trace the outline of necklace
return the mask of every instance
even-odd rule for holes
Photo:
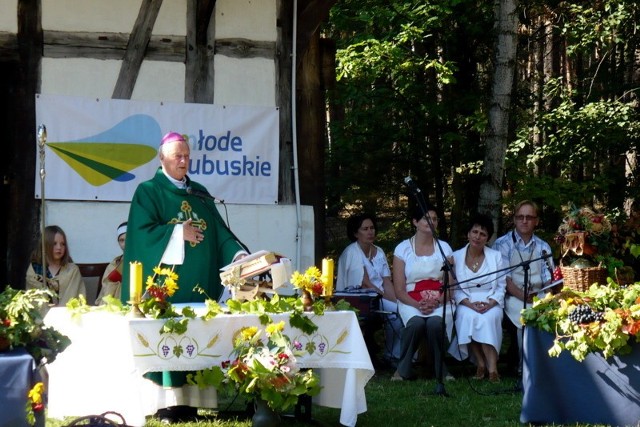
[[[469,267],[473,272],[477,272],[479,268],[482,263],[484,257],[484,253],[482,253],[478,256],[476,257],[472,257],[467,251],[467,264]]]
[[[369,246],[368,251],[366,254],[366,256],[370,263],[373,264],[373,257],[374,259],[373,249],[374,245],[372,244],[370,245]],[[365,252],[365,251],[361,246],[361,248],[364,254]]]

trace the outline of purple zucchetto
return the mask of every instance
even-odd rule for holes
[[[161,141],[160,145],[163,145],[167,143],[180,141],[185,142],[187,142],[186,141],[183,135],[179,133],[171,131],[164,135]]]

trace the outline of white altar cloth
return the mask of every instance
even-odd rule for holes
[[[232,348],[233,334],[243,326],[261,326],[256,315],[221,315],[209,320],[190,319],[187,332],[181,335],[159,334],[164,320],[128,318],[119,314],[95,311],[73,318],[65,307],[51,309],[45,318],[45,323],[70,337],[72,344],[49,367],[49,391],[48,416],[52,418],[98,414],[111,410],[121,414],[130,425],[143,427],[146,415],[153,415],[159,408],[180,404],[211,408],[217,407],[217,394],[213,388],[203,392],[193,385],[166,390],[143,378],[141,374],[152,371],[189,371],[207,368],[229,359]],[[341,409],[340,424],[355,426],[358,414],[367,411],[365,388],[374,371],[356,316],[352,311],[327,312],[322,316],[310,315],[319,330],[309,335],[289,326],[287,314],[270,316],[275,322],[286,321],[285,335],[302,344],[304,355],[297,357],[301,367],[313,368],[320,378],[322,392],[313,398],[313,404]]]

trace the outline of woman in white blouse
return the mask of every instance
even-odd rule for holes
[[[443,349],[443,312],[446,313],[447,333],[451,334],[453,322],[452,317],[453,305],[449,304],[444,311],[445,296],[443,285],[445,259],[451,256],[452,250],[449,244],[434,237],[431,226],[436,228],[439,219],[435,208],[427,207],[428,220],[420,208],[416,208],[411,215],[412,223],[416,230],[414,236],[402,242],[395,248],[393,263],[393,278],[399,313],[405,327],[401,342],[402,353],[398,369],[391,379],[395,381],[412,378],[413,357],[421,342],[426,339],[428,351],[434,363],[434,369],[437,379],[452,379],[442,358],[446,352],[446,343]],[[448,301],[450,294],[446,293]]]
[[[497,370],[497,362],[502,340],[502,325],[504,298],[506,286],[505,272],[501,272],[502,266],[502,258],[501,253],[486,246],[488,239],[493,233],[493,223],[490,217],[480,214],[471,219],[468,231],[468,245],[453,253],[455,278],[460,284],[454,287],[453,295],[457,305],[455,325],[457,342],[453,342],[449,351],[457,360],[463,360],[470,356],[477,368],[474,379],[482,379],[488,375],[490,381],[496,382],[501,380]]]
[[[402,323],[396,314],[397,308],[395,293],[391,278],[391,273],[385,253],[380,247],[374,244],[376,236],[376,219],[371,215],[367,213],[353,216],[347,221],[347,236],[353,242],[344,249],[338,261],[336,285],[336,291],[344,291],[350,289],[368,289],[379,294],[382,298],[381,309],[392,314],[388,314],[385,324],[385,358],[394,364],[400,357],[400,335],[402,328]]]

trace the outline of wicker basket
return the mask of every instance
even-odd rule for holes
[[[607,268],[599,266],[595,267],[579,268],[561,265],[560,267],[563,277],[564,286],[576,291],[585,292],[593,283],[606,284],[607,274]]]

